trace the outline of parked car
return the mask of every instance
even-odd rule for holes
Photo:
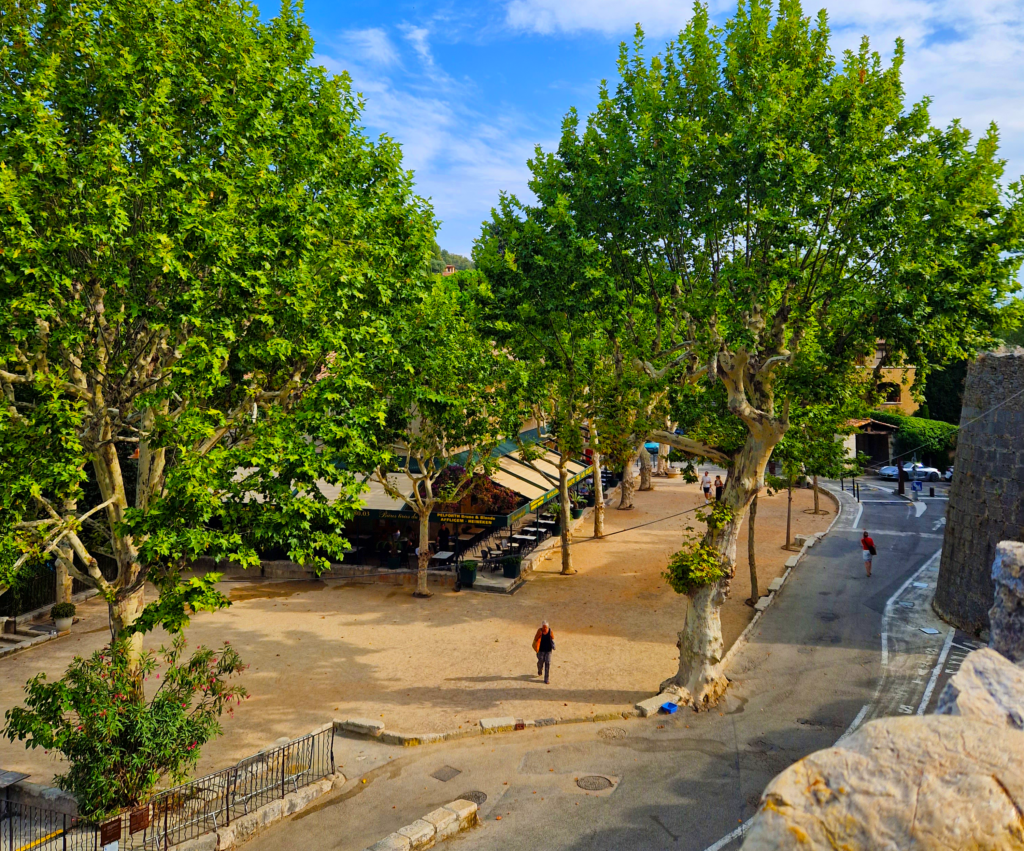
[[[939,481],[942,475],[936,468],[917,463],[909,462],[903,465],[906,480],[910,481],[917,480],[934,482]],[[898,468],[895,464],[880,468],[879,473],[880,478],[890,480],[898,480]]]

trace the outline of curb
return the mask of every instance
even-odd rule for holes
[[[439,808],[371,845],[365,851],[409,851],[430,848],[437,842],[445,840],[479,824],[478,804],[462,799],[458,799]]]

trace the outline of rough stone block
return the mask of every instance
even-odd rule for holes
[[[409,838],[398,833],[393,833],[382,839],[370,846],[366,851],[410,851],[411,845]]]
[[[776,592],[782,588],[783,582],[783,577],[776,577],[769,583],[768,588],[769,592]]]
[[[452,811],[456,816],[460,830],[469,828],[475,825],[477,821],[478,804],[467,800],[459,799],[445,805],[445,809]]]
[[[442,807],[424,816],[422,820],[430,824],[435,829],[436,840],[440,841],[457,833],[460,830],[458,818],[455,812],[449,809]]]
[[[957,848],[1023,849],[1019,803],[1024,787],[1024,733],[950,716],[888,718],[869,722],[836,747],[816,752],[794,764],[767,785],[742,851],[772,851],[801,848],[842,848],[848,851],[870,851],[887,848],[923,851]]]
[[[657,713],[662,705],[666,703],[678,704],[680,699],[679,694],[668,692],[663,692],[658,695],[639,702],[635,705],[635,709],[640,713],[641,717],[648,717]]]
[[[995,587],[994,604],[989,612],[990,628],[990,646],[1011,661],[1018,664],[1024,663],[1024,543],[1004,541],[997,546],[992,568],[992,579]]]
[[[812,545],[816,541],[812,535],[795,535],[794,539],[796,546],[801,547]]]
[[[500,717],[492,718],[480,719],[479,724],[483,731],[488,732],[495,732],[514,729],[516,721],[515,717]]]
[[[958,671],[948,682],[939,698],[935,714],[961,716],[967,719],[1024,731],[1024,671],[991,649],[985,648],[971,653],[964,659]]]
[[[173,851],[216,851],[220,847],[218,844],[218,834],[212,832],[173,846]]]
[[[338,720],[334,721],[336,729],[360,735],[378,737],[384,732],[385,728],[384,723],[370,719],[357,718],[351,719]]]
[[[396,831],[401,835],[405,836],[410,840],[412,849],[422,849],[431,847],[434,843],[436,833],[434,825],[423,819],[419,819],[414,822]]]
[[[775,596],[774,592],[766,596],[760,598],[754,606],[755,610],[761,612],[765,611],[772,602]]]
[[[796,555],[789,558],[785,563],[785,567],[789,568],[793,568],[797,566],[800,559],[800,555]]]

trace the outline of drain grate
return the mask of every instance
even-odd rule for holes
[[[477,805],[478,807],[483,805],[487,800],[488,796],[485,792],[475,790],[463,793],[459,797],[459,799],[471,801]]]
[[[586,791],[602,791],[611,788],[613,785],[612,781],[606,777],[597,775],[591,775],[578,778],[576,782],[579,787]]]
[[[431,774],[432,777],[442,782],[447,782],[462,773],[461,771],[450,766],[446,765]]]
[[[627,732],[625,729],[618,727],[608,727],[600,729],[598,736],[604,739],[621,739],[627,737]]]

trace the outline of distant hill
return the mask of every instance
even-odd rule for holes
[[[443,272],[446,265],[453,265],[458,270],[474,269],[475,266],[472,260],[464,256],[452,253],[441,248],[436,241],[434,244],[434,256],[430,262],[430,272],[439,274]]]

